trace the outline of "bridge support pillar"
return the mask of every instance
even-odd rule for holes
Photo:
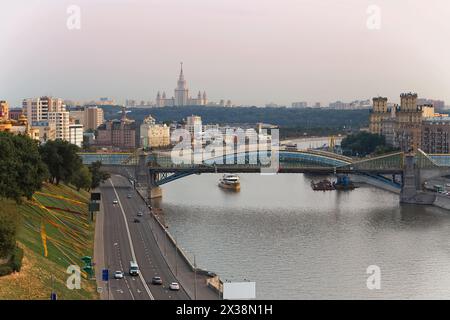
[[[162,189],[160,187],[156,186],[150,186],[148,190],[148,198],[150,199],[161,198],[162,196]]]
[[[158,174],[154,172],[150,171],[148,175],[149,180],[148,183],[148,198],[150,199],[161,198],[162,196],[162,188],[156,185],[157,177]]]
[[[416,167],[413,154],[405,156],[405,160],[403,176],[403,183],[400,198],[400,203],[419,204],[432,204],[435,200],[435,195],[425,193],[421,190],[420,181],[420,170]]]

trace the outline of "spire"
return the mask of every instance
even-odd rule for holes
[[[184,80],[183,67],[183,62],[180,63],[181,66],[179,80],[182,81]]]
[[[127,117],[126,116],[126,107],[124,106],[122,106],[122,114],[121,119],[123,122],[126,121]]]

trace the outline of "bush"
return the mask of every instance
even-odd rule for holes
[[[16,246],[10,259],[7,264],[1,265],[0,266],[0,277],[8,275],[14,272],[20,272],[22,264],[23,255],[23,251],[20,247]]]
[[[24,254],[23,249],[19,248],[21,247],[16,246],[15,251],[14,249],[13,255],[10,261],[10,265],[13,271],[16,272],[20,272],[22,264],[23,254]]]
[[[0,268],[0,277],[3,276],[9,275],[9,274],[13,273],[13,270],[9,264],[4,264],[6,265],[1,265]]]

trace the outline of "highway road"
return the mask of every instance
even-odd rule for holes
[[[168,266],[161,252],[151,231],[149,222],[152,217],[140,198],[127,179],[121,176],[113,175],[108,181],[101,185],[102,200],[104,215],[104,226],[103,231],[105,263],[110,272],[109,290],[111,299],[120,300],[146,300],[150,299],[165,300],[188,300],[189,298],[182,286],[179,291],[169,291],[169,282],[178,282]],[[129,264],[133,259],[138,263],[141,276],[135,277],[128,275]],[[152,276],[161,276],[164,285],[151,285]],[[116,270],[122,270],[125,274],[124,279],[114,279],[113,275]],[[143,217],[137,217],[138,211],[143,211]],[[140,219],[140,223],[133,222],[136,218]],[[119,204],[113,204],[114,199],[118,200]],[[132,195],[130,200],[128,194]]]

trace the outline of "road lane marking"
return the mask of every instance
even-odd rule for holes
[[[126,229],[133,259],[137,264],[137,261],[131,236],[126,216],[121,202],[118,194],[112,181],[112,179],[109,179],[110,182],[113,188],[115,194],[124,219]],[[152,294],[143,277],[141,272],[139,272],[139,277],[145,289],[151,300],[155,300]]]

